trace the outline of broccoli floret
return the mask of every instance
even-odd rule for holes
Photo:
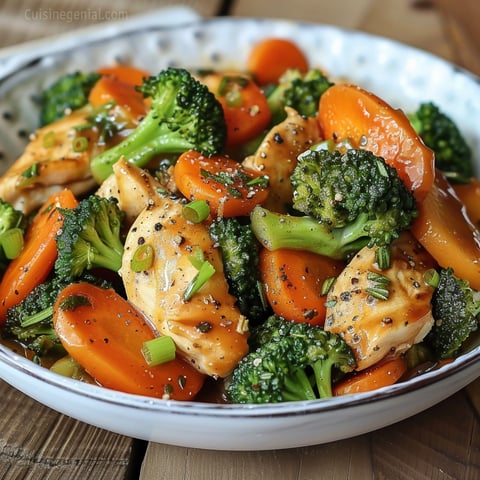
[[[31,350],[39,360],[45,356],[58,357],[65,355],[66,353],[53,327],[53,307],[61,290],[67,286],[69,282],[52,277],[33,289],[27,297],[18,304],[8,310],[2,336],[17,342],[25,348]],[[104,280],[98,279],[91,275],[87,274],[80,279],[106,288],[111,285]]]
[[[413,113],[408,116],[412,125],[427,146],[433,150],[435,154],[436,167],[444,173],[450,181],[458,183],[466,183],[474,174],[474,167],[472,153],[471,149],[454,121],[435,104],[430,102],[420,104],[419,108]]]
[[[99,80],[100,76],[98,73],[90,73],[74,72],[63,75],[59,78],[43,92],[40,98],[40,122],[41,126],[49,124],[63,117],[67,111],[75,110],[85,106],[88,102],[88,95],[94,84]]]
[[[16,340],[24,347],[34,352],[38,357],[42,357],[48,354],[56,354],[63,355],[65,352],[54,330],[52,321],[53,311],[53,306],[61,289],[67,285],[65,282],[60,282],[56,279],[53,279],[39,285],[21,302],[7,311],[5,326],[2,335],[6,338],[10,338]]]
[[[104,198],[93,194],[83,199],[74,209],[62,209],[61,211],[64,216],[63,226],[56,238],[58,256],[54,267],[55,273],[59,279],[71,280],[79,277],[87,270],[102,268],[116,272],[120,269],[124,250],[123,242],[121,236],[124,213],[119,209],[117,200],[113,198]]]
[[[283,320],[285,325],[280,326],[273,320],[274,331],[270,337],[264,332],[264,343],[244,357],[233,372],[226,389],[229,399],[234,403],[274,403],[288,401],[309,400],[332,396],[332,374],[351,372],[356,364],[352,350],[338,335],[327,332],[321,328],[304,323],[287,322]]]
[[[94,177],[101,183],[112,171],[112,166],[121,157],[140,167],[144,167],[155,154],[179,154],[191,148],[209,156],[220,152],[225,145],[226,137],[226,126],[222,107],[208,87],[196,80],[186,69],[168,68],[157,75],[147,78],[138,89],[147,97],[151,97],[151,108],[145,117],[128,137],[117,145],[94,158],[90,164]]]
[[[226,278],[233,296],[237,297],[237,303],[241,313],[255,323],[264,318],[266,309],[261,292],[258,266],[259,262],[258,255],[258,245],[249,224],[243,224],[235,217],[219,218],[212,223],[209,230],[211,236],[218,246],[221,252]]]
[[[436,356],[440,359],[452,358],[458,355],[462,350],[462,346],[473,331],[477,330],[480,320],[480,293],[472,289],[467,281],[456,277],[451,268],[440,270],[439,282],[433,294],[432,301],[432,313],[435,323],[426,338],[427,343],[432,347]]]
[[[365,246],[379,246],[382,254],[386,254],[382,269],[388,266],[388,246],[404,230],[409,228],[413,220],[418,214],[413,194],[408,191],[395,169],[390,166],[381,158],[366,150],[347,149],[343,154],[337,150],[310,150],[299,156],[297,165],[291,177],[293,189],[293,209],[305,216],[277,214],[259,206],[255,207],[251,215],[252,228],[258,240],[266,247],[270,249],[286,248],[307,250],[336,259],[345,259]]]
[[[267,101],[272,114],[272,124],[277,124],[286,118],[285,106],[290,106],[303,116],[312,117],[317,114],[320,96],[333,84],[319,69],[312,69],[305,73],[295,69],[290,69],[280,78],[279,83],[272,91],[267,94]]]
[[[9,262],[19,254],[23,247],[24,234],[25,232],[27,222],[23,213],[15,208],[9,203],[0,198],[0,272],[3,272],[6,268]]]

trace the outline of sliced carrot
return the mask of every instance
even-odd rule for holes
[[[45,280],[53,267],[57,256],[56,235],[63,224],[63,217],[57,208],[74,208],[78,202],[70,189],[64,189],[51,195],[40,209],[29,226],[25,235],[24,247],[20,254],[8,266],[0,283],[0,326],[5,322],[7,310],[22,301],[34,288]]]
[[[465,184],[458,184],[452,185],[455,192],[466,208],[468,216],[473,223],[478,227],[480,227],[480,179],[476,178],[471,178],[469,183]]]
[[[245,169],[242,165],[231,158],[219,155],[207,157],[196,151],[191,150],[182,154],[176,162],[173,175],[176,186],[189,201],[204,200],[208,202],[212,215],[223,217],[243,216],[249,214],[255,206],[264,202],[269,195],[269,188],[261,183],[255,183],[259,178],[258,173],[253,173]]]
[[[325,320],[326,306],[325,308],[326,295],[321,293],[325,280],[338,276],[344,267],[343,262],[309,252],[286,249],[280,249],[272,251],[266,249],[262,249],[259,256],[260,260],[259,267],[262,282],[265,286],[266,297],[275,314],[296,322],[307,322],[312,325],[323,325]]]
[[[444,175],[437,170],[434,183],[430,192],[422,203],[418,206],[419,215],[411,227],[411,231],[419,242],[437,262],[441,266],[445,268],[452,267],[456,275],[469,281],[471,286],[475,289],[480,290],[480,232],[475,226],[467,215],[465,207],[456,195],[452,187]]]
[[[382,387],[392,385],[398,381],[404,374],[407,370],[407,361],[401,356],[385,359],[358,373],[356,373],[346,379],[341,381],[333,386],[333,395],[336,396],[372,391]]]
[[[277,83],[280,77],[289,69],[297,69],[305,73],[309,67],[309,62],[305,54],[297,44],[289,39],[272,37],[260,41],[253,45],[249,53],[247,61],[247,69],[253,76],[260,85],[266,85],[272,83]]]
[[[84,367],[86,371],[104,387],[124,392],[161,398],[180,400],[192,400],[204,384],[205,376],[181,358],[177,357],[169,362],[154,366],[149,366],[142,354],[143,343],[156,337],[143,315],[112,289],[104,289],[88,283],[75,283],[65,288],[60,294],[54,307],[54,328],[64,347],[71,357]]]
[[[372,151],[376,155],[384,158],[386,162],[396,169],[400,177],[409,189],[413,191],[415,198],[419,201],[423,200],[432,186],[434,177],[434,153],[426,147],[411,125],[406,115],[400,109],[395,109],[374,94],[355,85],[343,84],[336,84],[328,89],[321,97],[319,104],[318,120],[325,139],[339,140],[349,138],[360,148]]]
[[[135,86],[139,86],[143,83],[143,79],[149,77],[150,73],[145,70],[139,68],[131,65],[118,64],[116,65],[111,65],[102,67],[97,70],[100,75],[105,76],[114,77],[123,82]]]
[[[146,113],[147,107],[142,94],[136,90],[134,86],[128,83],[124,82],[113,76],[102,76],[92,88],[89,94],[89,101],[95,108],[112,102],[120,107],[134,119],[142,118]]]
[[[258,85],[248,77],[240,74],[235,74],[212,73],[203,77],[202,80],[216,97],[222,105],[224,112],[225,120],[227,127],[227,138],[226,145],[229,147],[240,145],[254,138],[265,130],[269,124],[271,119],[271,113],[265,95]]]

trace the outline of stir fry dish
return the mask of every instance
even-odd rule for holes
[[[41,94],[38,126],[22,153],[0,178],[0,330],[3,343],[55,373],[118,391],[170,400],[254,404],[320,399],[376,390],[441,367],[477,345],[480,314],[480,180],[475,177],[473,152],[459,127],[440,107],[427,98],[415,111],[405,112],[361,86],[332,77],[318,65],[311,65],[305,53],[291,40],[271,38],[253,44],[244,69],[226,71],[170,67],[153,73],[128,64],[109,65],[90,72],[72,72],[61,76]]]

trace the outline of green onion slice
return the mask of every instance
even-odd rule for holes
[[[187,287],[184,294],[184,300],[186,301],[190,300],[193,295],[215,274],[215,269],[213,265],[208,261],[204,261],[201,266],[198,272]]]
[[[24,236],[22,230],[19,228],[13,228],[3,233],[0,237],[0,245],[7,259],[11,260],[15,258],[19,255],[23,248],[24,244]]]
[[[160,336],[144,342],[142,346],[142,353],[146,361],[149,366],[154,366],[169,362],[175,359],[176,351],[176,347],[172,338],[168,336]]]
[[[137,248],[132,257],[130,265],[133,272],[138,273],[149,269],[153,263],[154,259],[154,250],[152,246],[148,244],[143,244]]]
[[[88,147],[88,140],[86,137],[80,136],[74,138],[72,146],[74,152],[76,153],[80,153],[86,151]]]
[[[185,218],[189,221],[196,224],[200,223],[206,219],[210,213],[210,208],[208,204],[205,200],[196,200],[189,203],[184,206],[182,212]]]

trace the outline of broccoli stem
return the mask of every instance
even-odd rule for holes
[[[140,167],[145,167],[149,161],[156,153],[161,152],[167,154],[172,153],[180,153],[192,148],[192,143],[180,135],[172,133],[166,126],[160,124],[155,120],[156,114],[150,112],[139,124],[133,132],[122,142],[99,155],[92,162],[92,172],[95,178],[100,182],[104,180],[111,174],[113,165],[117,162],[119,158],[124,157],[128,162]]]
[[[251,223],[253,232],[262,245],[271,250],[282,248],[305,250],[336,259],[342,259],[368,245],[370,240],[364,228],[367,224],[367,214],[360,214],[354,222],[343,228],[332,229],[326,224],[307,216],[294,216],[275,213],[257,205],[251,213]]]
[[[103,241],[95,229],[91,227],[86,229],[83,239],[91,244],[87,257],[87,269],[93,268],[93,266],[106,268],[115,272],[119,271],[122,265],[123,247],[119,239],[112,234],[108,233],[108,229],[104,229],[104,233],[108,235]],[[108,240],[109,243],[103,243]]]
[[[313,400],[317,398],[311,384],[310,380],[305,372],[303,368],[297,368],[293,374],[287,377],[284,385],[285,389],[282,393],[285,401],[290,401]]]
[[[332,396],[332,381],[331,374],[334,362],[327,360],[319,360],[316,362],[314,362],[312,366],[314,371],[315,379],[317,386],[320,398],[327,398]]]

